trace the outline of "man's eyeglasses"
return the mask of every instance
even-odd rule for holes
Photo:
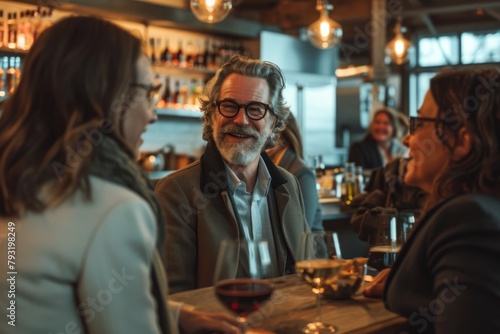
[[[146,91],[146,95],[149,101],[150,105],[150,106],[155,107],[160,97],[161,90],[162,88],[162,84],[153,85],[155,84],[148,85],[146,84],[133,83],[133,84],[129,85],[133,88],[141,88],[145,90]]]
[[[227,118],[235,118],[241,108],[244,108],[246,115],[252,120],[259,120],[265,117],[266,113],[270,108],[269,104],[258,102],[250,102],[246,104],[239,104],[231,100],[219,100],[214,102],[220,114]]]
[[[446,123],[443,119],[437,118],[417,117],[410,117],[410,121],[409,132],[412,136],[418,128],[422,125],[422,122],[428,122],[441,123],[446,124]]]

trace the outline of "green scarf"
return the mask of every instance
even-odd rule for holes
[[[163,215],[159,204],[154,192],[154,188],[150,182],[146,173],[124,150],[113,138],[103,135],[103,141],[96,146],[92,163],[89,172],[92,175],[120,185],[134,192],[144,199],[150,206],[156,217],[158,231],[157,248],[159,253],[163,256],[163,245],[165,230]]]

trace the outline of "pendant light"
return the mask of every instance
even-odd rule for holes
[[[412,43],[403,36],[403,28],[401,24],[401,18],[399,17],[397,22],[394,28],[395,36],[392,40],[387,43],[386,48],[386,54],[390,59],[391,63],[399,65],[405,64],[409,60],[409,56],[413,49]]]
[[[190,6],[191,10],[198,20],[207,23],[216,23],[221,21],[225,19],[228,15],[232,8],[232,0],[190,0]]]
[[[327,0],[317,0],[317,4],[316,8],[320,13],[320,18],[309,26],[307,29],[307,37],[314,46],[321,49],[327,49],[338,45],[341,41],[343,31],[341,25],[329,17],[329,11],[333,9],[333,5],[329,4]]]

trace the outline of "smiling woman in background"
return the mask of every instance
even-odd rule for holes
[[[417,117],[411,118],[409,135],[404,138],[404,142],[410,149],[410,160],[405,178],[407,184],[419,187],[429,193],[425,214],[417,224],[400,253],[385,283],[385,305],[392,311],[408,317],[412,333],[500,333],[500,196],[500,71],[496,69],[479,70],[460,70],[444,72],[433,78]],[[376,294],[381,284],[372,288],[369,294]]]
[[[164,301],[167,294],[163,266],[157,250],[162,248],[162,213],[147,178],[135,161],[147,126],[157,118],[153,108],[158,89],[148,59],[143,53],[141,40],[112,23],[89,17],[71,17],[59,21],[40,35],[25,58],[23,75],[17,90],[6,102],[0,120],[0,222],[10,221],[15,224],[16,315],[15,332],[24,334],[72,332],[85,333],[178,333],[176,316],[183,333],[215,332],[238,333],[234,320],[226,315],[195,312]],[[6,278],[0,281],[0,309],[7,310],[9,301],[5,296],[9,288]],[[7,255],[2,251],[0,262],[0,272],[7,273]],[[5,318],[0,323],[0,333],[7,333],[11,329]],[[1,250],[7,249],[4,241],[0,240]]]
[[[356,166],[361,166],[365,169],[372,169],[384,166],[395,159],[405,155],[407,150],[399,141],[401,137],[398,118],[396,112],[388,108],[382,108],[375,111],[367,133],[363,140],[352,144],[349,151],[348,162],[354,162]]]

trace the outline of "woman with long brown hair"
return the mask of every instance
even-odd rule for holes
[[[407,317],[414,332],[457,333],[500,333],[500,327],[500,229],[500,71],[496,69],[460,70],[443,72],[433,78],[418,115],[410,119],[410,133],[403,141],[410,149],[410,160],[405,178],[407,184],[420,187],[429,193],[424,215],[417,224],[395,263],[385,284],[384,298],[389,309]]]
[[[71,17],[59,21],[40,35],[25,58],[22,78],[16,91],[6,102],[0,120],[0,218],[11,243],[10,254],[15,256],[15,268],[7,269],[7,255],[2,251],[0,263],[3,272],[17,272],[15,279],[15,329],[20,333],[82,332],[91,333],[178,333],[177,321],[184,332],[193,333],[205,331],[238,332],[231,317],[194,312],[165,301],[167,295],[163,265],[160,256],[164,224],[161,211],[147,177],[135,161],[142,141],[141,135],[157,117],[153,109],[155,97],[160,87],[156,85],[149,61],[143,52],[141,40],[115,25],[100,19],[87,17]],[[5,310],[13,301],[2,297],[1,308]],[[1,321],[0,332],[7,333],[8,321]],[[4,278],[0,284],[0,291],[10,291]]]

